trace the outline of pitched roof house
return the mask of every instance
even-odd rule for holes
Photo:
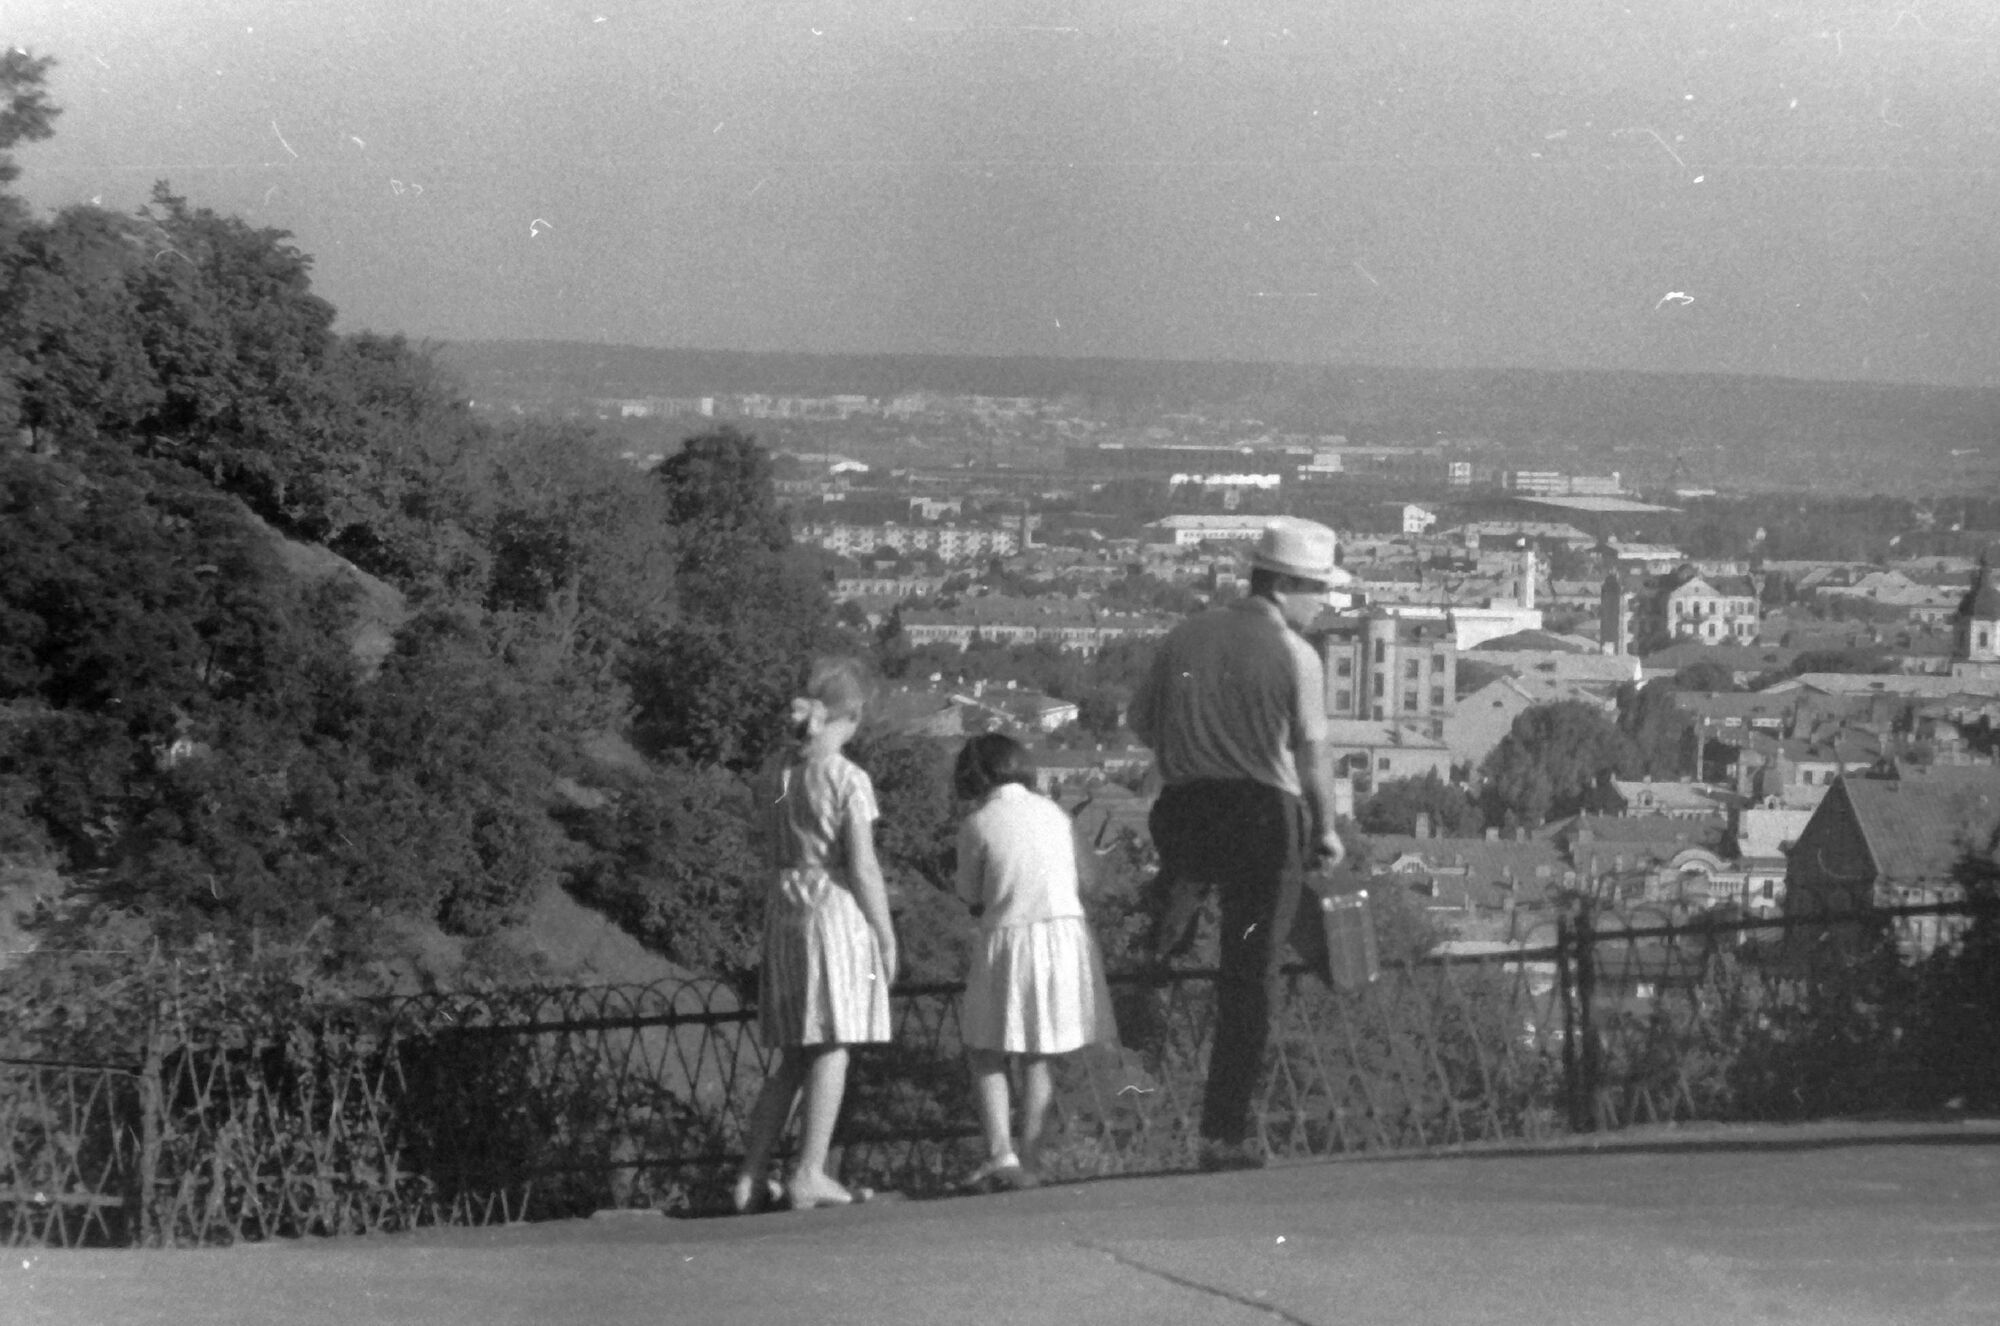
[[[1969,855],[1992,860],[2000,827],[2000,767],[1897,768],[1893,777],[1842,777],[1833,784],[1789,853],[1786,889],[1787,912],[1817,914],[1873,907],[1895,907],[1954,901],[1964,896],[1958,870]],[[1927,953],[1953,932],[1947,917],[1907,918],[1897,926],[1906,952]]]

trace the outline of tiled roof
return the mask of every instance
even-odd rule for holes
[[[1584,874],[1604,874],[1622,868],[1632,868],[1667,860],[1690,846],[1720,853],[1727,835],[1727,820],[1722,814],[1697,818],[1676,819],[1654,816],[1579,816],[1558,826],[1556,836],[1568,849],[1570,860]]]
[[[1895,779],[1845,778],[1837,785],[1844,791],[1867,842],[1878,874],[1889,881],[1948,878],[1969,844],[1985,850],[2000,819],[2000,769],[1989,767],[1937,768]]]
[[[1612,779],[1612,787],[1625,799],[1627,811],[1636,814],[1648,811],[1667,813],[1683,810],[1692,810],[1712,813],[1721,809],[1721,803],[1715,791],[1702,784],[1684,781],[1624,780]]]
[[[1798,838],[1813,815],[1813,810],[1785,807],[1746,809],[1740,818],[1737,833],[1739,852],[1744,859],[1780,859],[1784,847]]]
[[[1544,841],[1523,842],[1481,838],[1419,838],[1411,836],[1379,834],[1366,836],[1368,862],[1380,870],[1406,858],[1420,861],[1424,870],[1444,879],[1456,878],[1476,903],[1496,905],[1511,892],[1517,901],[1543,896],[1561,885],[1568,868],[1554,844]]]
[[[1579,654],[1588,654],[1598,652],[1592,643],[1579,637],[1564,635],[1542,630],[1525,630],[1483,641],[1474,649],[1557,652]]]

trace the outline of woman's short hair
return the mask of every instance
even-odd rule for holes
[[[813,660],[804,693],[807,698],[820,701],[826,708],[829,718],[861,717],[870,698],[872,686],[866,665],[857,658],[845,656],[825,656]]]
[[[973,737],[963,746],[956,759],[953,778],[954,791],[960,798],[970,801],[979,799],[1003,783],[1015,783],[1033,790],[1035,784],[1035,765],[1028,751],[1017,741],[1001,733],[991,732]]]

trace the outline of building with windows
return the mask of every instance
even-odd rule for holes
[[[1214,541],[1256,541],[1272,518],[1267,515],[1223,515],[1183,514],[1169,516],[1149,523],[1145,528],[1159,533],[1154,542],[1167,543],[1177,547],[1191,547]]]
[[[1614,570],[1603,583],[1600,600],[1600,637],[1611,652],[1630,655],[1659,640],[1690,640],[1705,644],[1749,644],[1757,638],[1759,626],[1759,597],[1756,583],[1747,576],[1706,575],[1693,565],[1686,562],[1663,576],[1640,576]]]
[[[1784,901],[1787,914],[1825,915],[1860,909],[1925,905],[1961,900],[1965,891],[1958,872],[1961,864],[1974,858],[1992,864],[1996,831],[2000,833],[2000,770],[1989,767],[1915,769],[1898,766],[1891,777],[1838,777],[1789,851]],[[1965,923],[1961,917],[1916,916],[1897,920],[1898,942],[1908,956],[1923,956],[1952,939]]]
[[[1320,619],[1311,633],[1318,645],[1326,677],[1326,707],[1329,718],[1414,721],[1432,732],[1451,711],[1455,696],[1458,651],[1453,623],[1448,619],[1409,618],[1378,611]]]
[[[934,552],[946,563],[1015,554],[1022,546],[1018,529],[985,526],[937,525],[904,525],[891,522],[886,524],[808,523],[798,529],[798,539],[842,555],[865,557],[884,547],[900,555],[918,551]]]

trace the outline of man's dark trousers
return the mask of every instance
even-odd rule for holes
[[[1164,956],[1182,939],[1202,890],[1211,883],[1219,889],[1220,954],[1216,1018],[1200,1128],[1203,1138],[1226,1145],[1243,1142],[1248,1134],[1250,1105],[1261,1079],[1273,1016],[1283,998],[1281,966],[1299,904],[1310,847],[1310,813],[1299,796],[1250,780],[1203,780],[1167,786],[1150,812],[1149,827],[1162,861],[1154,951]]]

